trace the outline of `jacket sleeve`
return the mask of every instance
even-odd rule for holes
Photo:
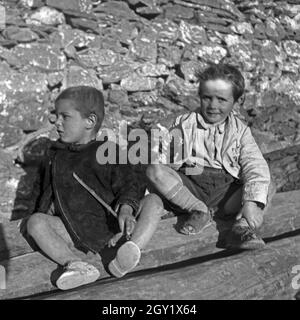
[[[240,156],[239,160],[241,167],[241,174],[244,185],[243,188],[243,201],[254,201],[259,202],[266,205],[267,201],[268,190],[270,182],[270,173],[268,165],[261,152],[253,137],[249,127],[247,127],[243,134],[241,138],[241,145]]]
[[[138,174],[135,167],[131,165],[127,164],[117,164],[112,166],[111,177],[111,182],[112,190],[114,194],[115,198],[115,206],[114,210],[118,212],[119,207],[123,204],[127,204],[131,206],[134,211],[135,216],[139,208],[140,201],[144,195],[145,189],[145,185],[139,179]]]

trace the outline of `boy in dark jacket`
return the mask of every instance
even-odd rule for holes
[[[160,219],[162,211],[162,206],[160,198],[154,194],[150,194],[143,198],[143,191],[140,187],[135,174],[129,165],[108,164],[102,164],[100,148],[103,143],[95,139],[104,117],[104,102],[102,93],[95,88],[84,86],[66,88],[57,98],[55,102],[56,126],[59,137],[50,148],[45,167],[43,181],[43,191],[40,198],[38,210],[29,219],[27,223],[27,231],[44,253],[60,265],[64,266],[65,270],[56,282],[58,288],[65,290],[89,283],[97,280],[100,274],[96,267],[82,260],[69,246],[70,240],[78,248],[84,251],[97,253],[107,244],[114,245],[113,234],[110,227],[110,207],[115,208],[121,232],[132,238],[118,249],[116,257],[109,265],[109,269],[113,275],[120,277],[134,268],[138,263],[141,255],[140,251],[147,244],[154,232]],[[102,203],[97,200],[97,196],[101,196]],[[91,190],[96,193],[96,197],[91,194]]]

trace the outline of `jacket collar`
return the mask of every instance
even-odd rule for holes
[[[59,140],[54,141],[52,144],[51,148],[55,150],[66,150],[74,152],[78,152],[85,149],[96,142],[95,138],[94,140],[92,140],[86,144],[82,144],[66,143]]]
[[[228,123],[228,118],[223,121],[214,124],[206,123],[202,116],[198,111],[196,114],[197,123],[197,127],[199,127],[205,130],[215,127],[217,128],[220,134],[224,133],[225,128],[227,121]]]

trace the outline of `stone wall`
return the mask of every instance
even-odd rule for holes
[[[28,213],[32,209],[34,196],[32,192],[36,169],[28,164],[25,159],[36,160],[42,152],[46,138],[30,142],[34,136],[55,138],[55,131],[48,123],[48,114],[58,93],[69,85],[89,84],[103,90],[107,104],[104,126],[117,129],[122,119],[128,121],[132,127],[150,128],[159,124],[167,127],[177,115],[186,110],[195,110],[199,105],[197,90],[198,85],[195,72],[200,71],[210,63],[224,61],[232,63],[240,67],[246,79],[247,93],[245,104],[238,110],[243,118],[248,121],[263,152],[273,151],[287,146],[299,144],[300,140],[300,4],[298,0],[279,1],[217,0],[133,0],[121,1],[63,0],[2,0],[0,9],[0,216],[4,219],[17,218]]]

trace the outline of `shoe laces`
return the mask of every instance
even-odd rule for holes
[[[252,228],[248,227],[243,227],[237,226],[239,227],[235,227],[235,233],[240,237],[242,241],[247,241],[255,239],[256,237],[255,231]]]
[[[254,230],[249,227],[243,227],[241,231],[242,231],[240,235],[241,236],[241,240],[243,241],[247,241],[252,240],[256,238],[256,234],[255,234]]]

